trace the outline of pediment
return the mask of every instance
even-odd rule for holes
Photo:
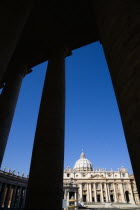
[[[91,178],[94,179],[106,179],[102,176],[97,174],[93,175],[91,175]]]

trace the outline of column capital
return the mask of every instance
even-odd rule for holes
[[[49,57],[48,55],[49,59],[48,60],[55,58],[54,59],[56,58],[54,57],[62,56],[66,57],[72,55],[72,51],[67,47],[62,45],[63,46],[57,46],[59,45],[52,47],[49,53]]]

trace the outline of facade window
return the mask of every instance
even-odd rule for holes
[[[97,190],[101,188],[100,187],[99,184],[96,184],[96,188]]]
[[[109,185],[110,190],[111,189],[113,188],[113,184],[111,182]]]
[[[97,202],[100,202],[100,194],[98,194],[97,197]]]
[[[67,177],[70,177],[70,174],[68,172]]]
[[[83,202],[86,202],[86,195],[83,195]]]

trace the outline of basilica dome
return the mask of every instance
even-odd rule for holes
[[[93,171],[93,167],[91,162],[87,159],[83,151],[80,156],[80,159],[76,161],[76,162],[74,166],[74,170],[77,171]]]

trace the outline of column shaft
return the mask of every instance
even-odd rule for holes
[[[15,206],[16,197],[17,193],[17,186],[14,186],[13,189],[13,193],[12,197],[11,204],[10,208],[14,208]]]
[[[8,7],[6,2],[4,2],[2,3],[0,9],[1,18],[0,21],[1,28],[1,32],[0,47],[1,45],[0,52],[0,77],[0,84],[3,79],[4,73],[6,72],[7,68],[8,65],[12,57],[16,47],[18,43],[22,33],[25,25],[31,12],[34,5],[35,5],[35,1],[33,0],[25,1],[21,0],[23,1],[17,1],[15,5],[11,2],[8,3],[9,6]],[[11,27],[6,27],[9,26]]]
[[[111,201],[110,197],[110,193],[109,186],[107,183],[107,186],[108,198],[109,203]]]
[[[115,183],[113,183],[114,189],[114,201],[117,202],[116,190]]]
[[[101,202],[104,202],[103,195],[102,183],[100,184],[101,186]]]
[[[18,199],[16,203],[16,208],[21,208],[21,201],[22,191],[22,187],[19,187],[18,192]]]
[[[140,196],[140,172],[139,168],[140,162],[139,141],[140,137],[140,131],[139,127],[140,123],[140,65],[139,59],[140,51],[140,29],[139,31],[140,23],[139,13],[140,9],[140,1],[135,1],[135,3],[129,0],[122,1],[122,0],[113,1],[111,0],[99,0],[93,2],[93,7],[100,40],[103,45],[104,50],[111,76],[120,112],[128,149],[130,156],[138,190]]]
[[[2,188],[0,196],[0,208],[2,208],[2,205],[4,201],[5,197],[6,190],[7,186],[8,185],[3,183],[2,186]]]
[[[132,190],[131,183],[128,183],[129,191],[130,203],[134,203],[132,204],[136,203],[134,201],[133,193]]]
[[[96,183],[94,183],[94,198],[95,202],[97,202],[97,198],[96,187]]]
[[[105,188],[105,192],[106,198],[106,202],[108,202],[108,195],[107,188],[107,184],[106,183],[104,184]]]
[[[125,201],[123,188],[122,184],[119,184],[120,190],[121,195],[122,203],[127,203]]]
[[[11,185],[9,186],[8,187],[7,194],[5,200],[4,208],[8,208],[8,206],[10,198],[11,189]]]
[[[89,185],[89,198],[90,196],[89,202],[92,202],[92,193],[91,182]]]
[[[80,183],[79,190],[80,198],[80,202],[84,201],[83,200],[82,189],[82,183]]]
[[[87,182],[86,186],[87,184],[87,202],[89,202],[89,184]]]
[[[69,195],[69,190],[67,193],[67,206],[69,206],[69,198],[70,200]]]
[[[64,135],[65,113],[65,59],[64,50],[60,49],[48,62],[48,67],[43,90],[37,125],[34,143],[30,171],[25,208],[30,209],[53,209],[62,210],[63,188],[63,172],[64,150]]]
[[[0,96],[0,168],[2,163],[2,162],[6,146],[10,130],[14,114],[16,106],[19,93],[23,77],[24,77],[24,73],[25,69],[23,68],[24,69],[20,69],[14,72],[13,74],[8,80]]]

